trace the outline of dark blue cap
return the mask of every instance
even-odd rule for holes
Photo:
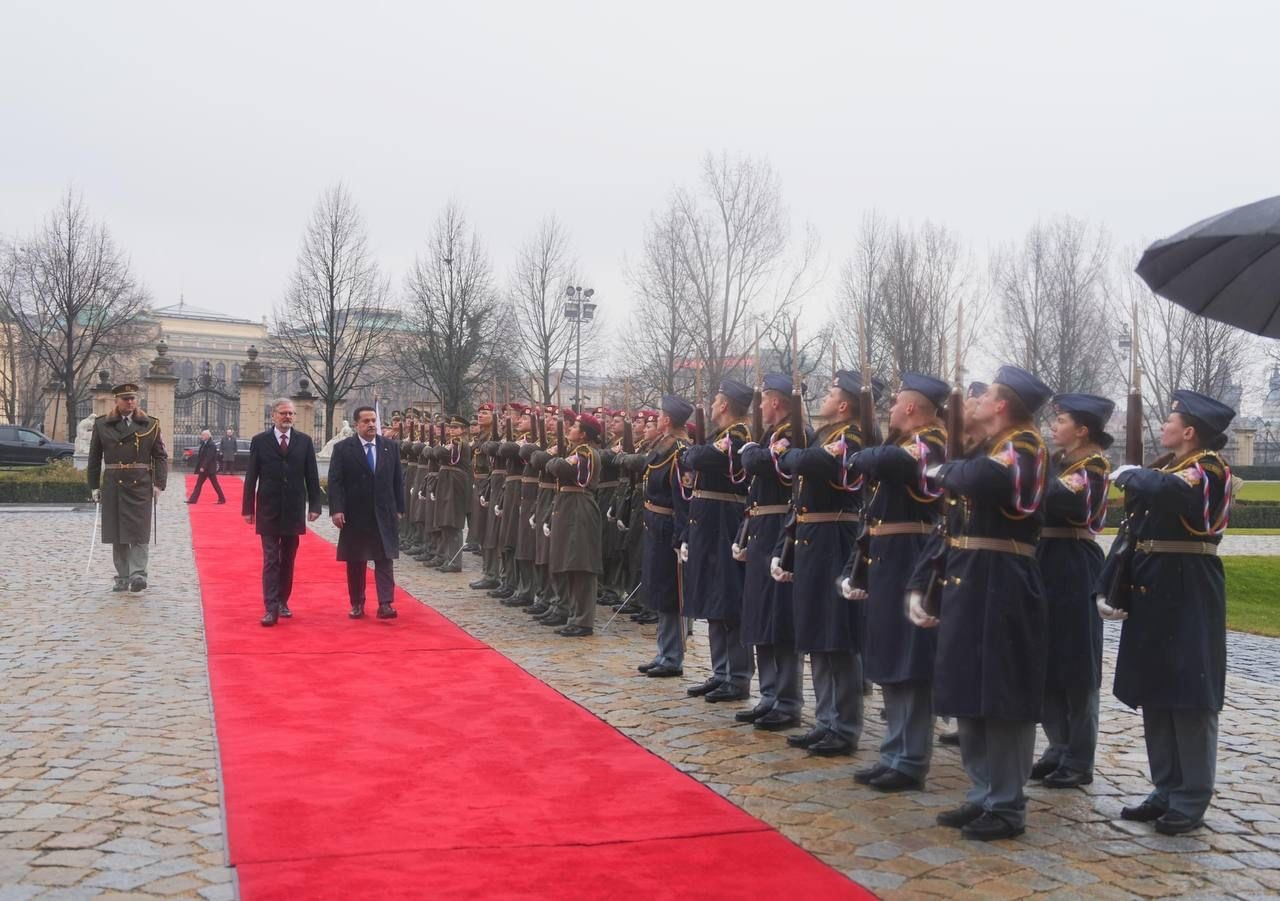
[[[1107,398],[1089,394],[1077,393],[1065,393],[1054,396],[1052,403],[1056,411],[1071,414],[1081,414],[1095,417],[1101,426],[1105,427],[1114,411],[1115,403]]]
[[[1173,391],[1171,411],[1191,416],[1203,423],[1216,434],[1221,434],[1226,430],[1236,415],[1236,411],[1228,406],[1210,397],[1190,390],[1181,389]]]
[[[764,376],[763,383],[763,389],[786,393],[790,393],[793,389],[793,382],[792,377],[781,373],[769,373]]]
[[[902,375],[901,389],[917,392],[925,397],[937,408],[944,407],[950,393],[950,387],[945,381],[931,376],[909,372]]]
[[[850,394],[858,394],[862,388],[862,381],[861,374],[856,370],[837,370],[833,385]],[[886,387],[885,383],[873,376],[871,385],[873,397],[878,400],[883,393]]]
[[[753,399],[754,392],[751,387],[737,380],[730,378],[724,378],[719,385],[719,392],[738,406],[745,408],[749,407]]]
[[[1035,376],[1020,367],[1005,365],[998,370],[994,381],[1011,389],[1018,397],[1030,413],[1035,414],[1053,394],[1052,390]]]
[[[966,394],[966,399],[977,398],[986,392],[989,387],[987,383],[980,381],[974,381],[969,384]]]
[[[692,414],[694,409],[693,405],[679,396],[673,395],[664,395],[661,400],[661,411],[670,418],[674,426],[683,426]]]

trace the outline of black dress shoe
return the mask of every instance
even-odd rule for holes
[[[349,617],[355,619],[363,617],[364,613],[364,604],[362,602],[352,604],[349,613]]]
[[[794,728],[800,724],[800,720],[798,716],[784,714],[777,711],[771,711],[762,717],[754,721],[753,728],[773,732]]]
[[[655,660],[645,664],[637,665],[637,671],[642,674],[646,673],[650,670],[660,665],[659,661]]]
[[[195,504],[199,502],[195,499],[189,498],[184,502],[187,504]]]
[[[656,624],[659,620],[658,613],[649,611],[639,615],[635,620],[637,624],[644,625]]]
[[[665,665],[659,665],[651,668],[646,671],[647,676],[653,678],[668,678],[682,676],[684,672],[682,668],[673,667]]]
[[[766,706],[759,704],[748,710],[736,712],[734,716],[735,721],[742,723],[752,723],[764,716],[772,709],[772,705]]]
[[[286,603],[283,602],[278,605],[278,616],[281,618],[292,618],[292,612]]]
[[[1058,769],[1059,765],[1057,761],[1052,761],[1045,758],[1042,758],[1035,762],[1030,772],[1030,778],[1033,780],[1041,780]]]
[[[749,692],[745,689],[738,689],[727,683],[720,684],[720,686],[704,695],[704,701],[711,703],[727,702],[743,700],[749,698]]]
[[[147,588],[147,581],[144,577],[136,576],[131,578],[129,585],[129,590],[132,592],[140,592]]]
[[[457,563],[446,564],[436,567],[438,572],[447,574],[456,573],[460,573],[462,569],[461,565]]]
[[[1155,821],[1155,830],[1163,835],[1174,836],[1190,832],[1203,826],[1203,820],[1198,819],[1194,820],[1179,812],[1170,810]]]
[[[698,697],[706,695],[720,687],[722,681],[716,677],[711,677],[702,683],[688,688],[686,693],[692,697]]]
[[[866,785],[870,784],[874,779],[890,771],[890,768],[878,763],[870,767],[860,769],[854,772],[854,781],[859,784]]]
[[[497,587],[499,583],[496,579],[491,579],[486,577],[469,583],[468,587],[477,590],[489,590]]]
[[[376,616],[380,619],[391,619],[396,618],[398,614],[391,604],[379,604]]]
[[[1024,833],[1026,829],[1022,826],[1015,826],[1004,819],[993,813],[984,811],[981,816],[961,827],[961,834],[964,839],[983,841],[989,841],[1013,838]]]
[[[869,782],[870,787],[883,792],[897,792],[907,790],[914,790],[922,788],[922,782],[898,771],[890,768]]]
[[[216,503],[220,505],[228,503],[227,502],[225,498],[221,499],[219,499]]]
[[[808,732],[799,736],[791,736],[786,739],[787,743],[790,747],[806,749],[822,740],[827,734],[827,730],[822,725],[816,725]]]
[[[515,608],[531,606],[534,602],[531,596],[516,594],[509,598],[502,600],[501,604],[506,607]]]
[[[941,826],[960,829],[984,815],[985,811],[980,805],[967,802],[959,807],[940,813],[936,816],[936,823]]]
[[[951,746],[959,746],[959,736],[958,731],[953,731],[940,734],[938,737],[938,743],[942,745]]]
[[[1120,815],[1123,820],[1138,822],[1152,822],[1158,820],[1168,812],[1166,808],[1161,807],[1148,801],[1132,806],[1126,806],[1122,808]]]
[[[569,619],[564,615],[550,615],[541,617],[537,620],[544,625],[552,627],[558,627],[567,625]]]
[[[424,562],[424,566],[428,568],[437,568],[446,562],[444,558],[437,555],[430,555]]]
[[[536,603],[531,606],[524,609],[524,613],[537,617],[546,614],[551,608],[547,605],[539,603]]]
[[[593,635],[593,628],[575,625],[567,625],[562,628],[557,629],[556,633],[566,638],[587,637]]]
[[[480,546],[476,543],[472,542],[468,542],[461,547],[464,552],[477,552],[481,550]]]
[[[278,616],[278,615],[275,609],[268,609],[267,611],[260,621],[261,625],[265,627],[275,626]]]
[[[819,741],[809,746],[807,750],[811,755],[827,757],[836,756],[845,756],[853,754],[856,749],[852,743],[830,732]]]
[[[1063,789],[1077,787],[1091,784],[1093,780],[1092,774],[1073,770],[1063,767],[1059,767],[1043,779],[1043,784],[1046,788],[1057,789]]]
[[[112,592],[124,592],[128,590],[128,584],[127,580],[116,579],[113,583]]]

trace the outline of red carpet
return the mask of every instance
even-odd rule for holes
[[[299,547],[292,620],[262,629],[259,539],[239,516],[241,481],[227,479],[228,505],[216,506],[208,498],[190,508],[195,556],[201,584],[232,864],[237,867],[243,899],[778,897],[787,894],[864,898],[871,896],[767,826],[656,757],[399,589],[396,621],[347,620],[345,574],[330,543],[308,533]]]

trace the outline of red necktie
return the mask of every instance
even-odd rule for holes
[[[279,448],[282,455],[287,454],[288,448],[288,442],[289,438],[288,433],[285,433],[281,436]]]

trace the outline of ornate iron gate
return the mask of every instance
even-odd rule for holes
[[[227,384],[224,379],[213,376],[210,364],[205,362],[201,375],[194,379],[180,382],[175,393],[175,407],[173,437],[174,451],[180,453],[182,448],[195,442],[203,429],[209,429],[216,438],[222,436],[228,428],[238,433],[240,403],[239,392]]]

